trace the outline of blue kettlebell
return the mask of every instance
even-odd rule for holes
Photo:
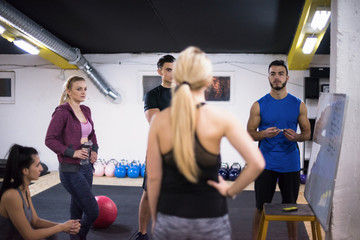
[[[229,167],[227,163],[221,163],[221,166],[218,172],[219,175],[223,177],[224,180],[228,180],[229,176]]]
[[[306,184],[307,176],[307,169],[303,168],[301,168],[300,171],[300,183],[302,184]]]
[[[130,167],[128,169],[127,173],[128,177],[133,178],[138,178],[140,175],[140,167],[137,161],[135,160],[134,160],[130,163]]]
[[[127,160],[125,159],[121,159],[120,161],[120,165],[124,166],[126,170],[128,169],[129,165]]]
[[[306,184],[307,175],[305,174],[300,174],[300,180],[301,184]]]
[[[233,163],[229,171],[229,180],[231,181],[235,181],[237,177],[238,177],[241,172],[241,165],[239,163],[235,162],[236,163]]]
[[[115,169],[114,173],[115,177],[120,178],[122,178],[126,177],[126,167],[124,165],[118,164],[116,168]]]
[[[146,163],[143,163],[141,166],[141,175],[143,178],[145,174],[146,164]]]

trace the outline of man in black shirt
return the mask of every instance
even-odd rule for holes
[[[171,88],[173,85],[173,76],[172,72],[175,59],[172,55],[166,55],[161,57],[157,63],[158,73],[162,79],[162,83],[158,86],[146,93],[144,97],[144,109],[146,118],[149,123],[155,114],[170,106],[171,98]],[[150,210],[147,193],[146,182],[146,172],[144,178],[143,187],[144,191],[140,202],[139,209],[139,231],[137,235],[136,234],[136,239],[143,240],[148,239],[147,232],[147,228],[150,221]]]

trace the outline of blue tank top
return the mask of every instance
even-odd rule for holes
[[[286,129],[290,128],[297,132],[298,116],[299,116],[301,100],[288,93],[288,95],[284,98],[279,100],[275,99],[269,94],[266,95],[260,99],[258,101],[260,108],[260,113],[261,121],[259,127],[259,132],[270,127],[276,127],[280,129]],[[292,172],[300,170],[300,157],[297,142],[290,141],[285,138],[281,131],[278,135],[272,138],[266,138],[260,141],[260,149],[265,159],[266,163],[265,169],[281,172]]]
[[[23,239],[20,234],[11,221],[10,218],[6,218],[0,215],[0,233],[1,239],[8,240],[15,240]],[[25,200],[22,195],[20,189],[17,189],[22,199],[23,203],[23,207],[25,215],[30,224],[31,223],[32,217],[32,212],[30,206],[30,204],[28,208],[25,201]],[[27,192],[25,196],[28,196]],[[29,203],[28,199],[27,198],[28,205]]]

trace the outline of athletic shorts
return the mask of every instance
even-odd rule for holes
[[[201,240],[231,240],[231,228],[228,214],[221,217],[209,218],[200,218],[194,219],[184,218],[158,213],[155,228],[153,234],[152,232],[153,239],[160,240],[194,240],[192,239]]]
[[[300,171],[283,173],[265,169],[255,181],[256,208],[262,211],[264,203],[271,203],[275,192],[277,181],[278,181],[279,186],[281,193],[282,199],[282,203],[292,203],[296,204],[299,192],[300,182]]]

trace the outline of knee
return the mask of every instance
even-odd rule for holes
[[[91,212],[90,210],[88,216],[90,220],[91,221],[93,222],[98,218],[99,214],[99,208],[97,204],[96,206],[94,206],[91,210]]]

